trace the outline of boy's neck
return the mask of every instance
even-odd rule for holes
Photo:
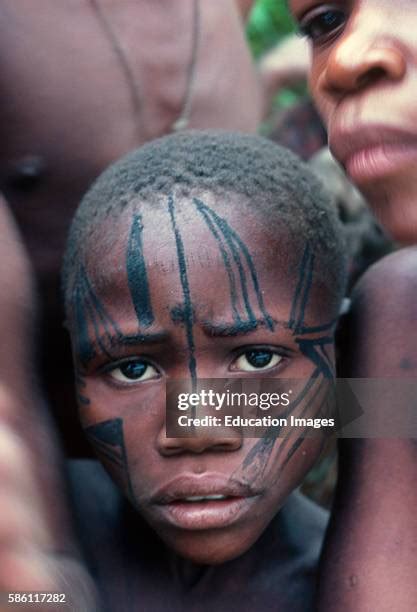
[[[293,533],[290,527],[292,510],[298,494],[293,494],[289,498],[285,507],[278,512],[265,530],[254,544],[241,556],[218,565],[201,565],[184,558],[177,554],[164,544],[130,504],[124,509],[125,519],[125,531],[128,544],[130,557],[138,557],[139,565],[143,562],[144,550],[146,551],[148,570],[153,563],[160,572],[163,567],[163,574],[171,589],[186,593],[193,589],[204,588],[211,584],[217,584],[222,583],[222,576],[231,576],[230,571],[234,576],[233,583],[241,582],[242,590],[247,585],[247,581],[272,565],[277,565],[288,560],[288,551],[293,548]]]

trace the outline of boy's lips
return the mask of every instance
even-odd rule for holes
[[[199,476],[189,474],[179,476],[162,487],[151,497],[151,503],[157,513],[159,520],[169,523],[173,526],[186,530],[201,530],[225,527],[235,522],[247,512],[261,493],[249,485],[217,474],[204,474]]]
[[[354,128],[341,127],[335,126],[329,132],[329,145],[333,155],[343,166],[353,182],[360,186],[394,174],[401,170],[403,166],[412,163],[417,164],[417,135],[404,130],[378,124],[368,125],[355,124]]]

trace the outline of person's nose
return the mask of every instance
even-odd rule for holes
[[[374,84],[379,81],[389,80],[394,81],[401,80],[406,72],[406,58],[404,50],[397,40],[372,27],[364,20],[359,23],[348,24],[345,30],[334,45],[328,57],[324,70],[321,75],[321,87],[327,94],[342,95],[358,91]]]
[[[190,431],[188,437],[167,437],[165,425],[161,430],[158,436],[157,443],[158,450],[162,456],[169,456],[187,453],[201,454],[207,452],[231,452],[239,450],[242,445],[242,435],[240,431],[234,428],[224,427],[210,427],[204,428],[200,427],[195,431],[195,435],[190,435],[194,432]]]

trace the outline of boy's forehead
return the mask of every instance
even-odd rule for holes
[[[106,219],[95,227],[86,250],[86,263],[98,283],[119,282],[131,263],[140,263],[150,272],[155,271],[163,275],[178,272],[182,266],[198,268],[202,271],[227,266],[240,266],[247,266],[249,257],[259,269],[266,268],[277,273],[284,271],[289,273],[297,260],[296,252],[302,249],[302,240],[294,241],[282,223],[275,222],[249,207],[223,206],[220,199],[210,193],[198,198],[177,199],[172,207],[160,203],[154,206],[132,206],[121,214]],[[231,194],[229,198],[239,199],[238,194]]]
[[[273,308],[286,304],[287,311],[303,273],[303,253],[307,245],[299,235],[296,240],[282,224],[272,222],[247,206],[222,206],[213,198],[198,199],[197,205],[192,201],[174,201],[170,205],[132,207],[121,214],[102,223],[92,239],[93,248],[87,253],[86,270],[100,298],[117,313],[131,315],[133,302],[147,301],[140,297],[147,294],[156,318],[162,307],[166,311],[184,302],[184,295],[189,291],[196,313],[216,319],[233,311],[247,310],[247,304],[265,301]],[[317,286],[311,289],[310,306],[319,305],[317,310],[321,309],[325,293]],[[280,311],[277,315],[285,318],[289,313]]]

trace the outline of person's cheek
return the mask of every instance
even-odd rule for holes
[[[326,55],[314,52],[308,80],[309,90],[318,111],[327,129],[327,127],[331,116],[333,105],[330,98],[323,89],[324,72],[326,68]]]
[[[79,413],[79,418],[85,435],[98,459],[117,485],[128,498],[132,496],[129,468],[129,463],[125,437],[126,429],[126,416],[136,408],[137,403],[130,393],[121,393],[104,382],[101,377],[77,375],[76,381]]]
[[[162,458],[158,452],[157,441],[159,435],[166,435],[166,428],[165,385],[160,382],[139,385],[137,392],[133,392],[129,397],[125,397],[121,409],[123,415],[122,434],[120,441],[123,462],[124,482],[128,489],[128,495],[132,502],[136,503],[150,482],[158,478],[162,467]]]
[[[284,504],[286,499],[295,489],[301,485],[308,473],[320,456],[323,446],[324,440],[324,436],[317,436],[313,438],[305,438],[303,434],[299,435],[296,432],[290,440],[280,440],[276,447],[275,460],[272,456],[271,467],[268,476],[268,488],[274,492],[274,503],[280,507]]]

